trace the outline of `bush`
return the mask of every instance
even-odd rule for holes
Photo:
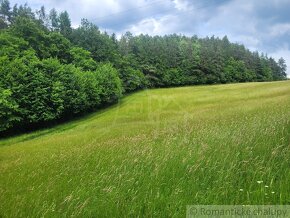
[[[124,70],[121,71],[120,75],[123,85],[125,92],[132,92],[137,90],[142,89],[146,87],[146,79],[144,75],[141,71],[137,70],[132,69],[134,68],[129,67]]]
[[[28,42],[27,42],[20,38],[12,36],[13,35],[3,32],[5,33],[0,33],[0,48],[1,46],[0,53],[0,57],[6,57],[10,60],[12,60],[23,55],[29,48]]]
[[[61,63],[66,64],[67,64],[71,63],[72,57],[73,59],[71,52],[70,54],[71,44],[68,39],[67,39],[62,35],[59,33],[53,32],[48,35],[47,34],[46,48],[48,52],[48,56],[44,57],[47,58],[54,58],[58,59]]]
[[[53,119],[57,119],[66,116],[70,116],[81,112],[86,110],[87,105],[86,100],[87,97],[85,91],[85,86],[88,84],[84,84],[81,79],[82,72],[80,68],[77,68],[73,65],[64,65],[60,63],[58,59],[50,58],[38,62],[37,69],[43,73],[48,81],[47,85],[48,95],[47,102],[49,102],[49,106],[50,110],[53,114]]]
[[[52,58],[41,60],[40,61],[33,50],[27,50],[19,56],[15,53],[13,61],[6,54],[0,57],[0,95],[0,132],[20,125],[26,127],[43,125],[48,122],[59,119],[68,117],[85,112],[94,110],[103,105],[111,104],[119,100],[122,94],[122,85],[116,69],[109,64],[100,65],[95,71],[83,71],[83,68],[70,64],[61,64],[59,60]],[[88,57],[77,63],[81,64],[92,61]],[[7,45],[8,50],[13,45]]]
[[[72,64],[73,64],[78,67],[82,68],[82,70],[87,71],[92,71],[96,70],[97,66],[97,64],[91,57],[91,53],[88,51],[81,48],[75,47],[73,47],[70,51],[70,53],[72,57]]]
[[[11,93],[11,97],[19,106],[19,113],[24,123],[34,123],[51,120],[55,118],[52,110],[50,106],[50,81],[47,77],[47,75],[38,68],[40,62],[33,52],[29,52],[24,56],[13,60],[6,64],[6,66],[0,65],[2,76],[4,89],[10,89]]]
[[[109,64],[103,64],[95,71],[97,80],[98,80],[101,92],[100,93],[101,103],[104,104],[111,104],[118,101],[122,95],[123,90],[120,78],[118,77],[118,73],[116,69],[111,66],[113,65]]]
[[[90,71],[86,71],[84,72],[80,71],[78,72],[78,76],[80,83],[81,83],[83,88],[82,89],[85,95],[85,101],[84,106],[86,111],[96,110],[97,107],[100,106],[101,102],[101,98],[100,96],[101,92],[101,88],[99,84],[100,83],[97,79],[97,76],[95,72]]]
[[[3,90],[5,89],[0,88],[0,132],[3,131],[7,130],[8,128],[13,127],[14,124],[20,122],[21,120],[21,118],[17,115],[18,111],[18,106],[17,104],[12,97],[11,98],[12,93],[9,89]]]

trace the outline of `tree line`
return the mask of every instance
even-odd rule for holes
[[[242,45],[230,42],[226,36],[221,39],[217,37],[198,38],[197,36],[189,37],[175,34],[163,36],[155,36],[143,35],[133,36],[129,31],[118,40],[115,34],[110,35],[101,31],[96,25],[83,18],[78,28],[72,28],[69,15],[66,11],[59,13],[53,8],[48,14],[43,6],[35,12],[27,5],[14,5],[12,9],[8,0],[1,0],[0,9],[0,132],[19,129],[23,130],[47,125],[49,123],[70,118],[76,115],[90,112],[109,104],[117,102],[123,94],[146,88],[167,87],[204,84],[216,84],[241,82],[286,80],[286,61],[282,58],[277,62],[272,58],[257,52],[251,52]]]

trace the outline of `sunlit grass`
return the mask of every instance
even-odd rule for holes
[[[0,216],[9,217],[69,216],[88,217],[119,217],[138,216],[167,217],[171,216],[184,217],[187,204],[290,204],[290,81],[270,83],[257,83],[160,89],[144,91],[126,97],[117,105],[81,119],[53,128],[0,141]]]

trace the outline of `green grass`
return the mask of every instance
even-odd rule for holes
[[[117,105],[86,117],[57,127],[0,141],[0,216],[9,217],[56,217],[63,216],[90,217],[127,217],[131,216],[152,217],[185,217],[187,204],[290,204],[290,81],[271,83],[256,83],[162,89],[143,91],[126,97]]]

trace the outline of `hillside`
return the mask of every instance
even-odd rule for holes
[[[290,81],[268,83],[250,83],[144,90],[124,98],[116,105],[78,120],[52,128],[0,141],[0,216],[17,217],[61,216],[96,217],[113,217],[144,216],[167,217],[171,216],[184,217],[187,204],[289,204],[290,186]]]
[[[150,35],[142,34],[138,35],[127,32],[118,37],[113,33],[109,34],[100,30],[96,23],[83,19],[78,27],[72,27],[69,13],[65,11],[59,13],[53,8],[48,14],[44,6],[35,12],[27,4],[10,6],[9,0],[1,0],[0,6],[0,136],[33,130],[96,111],[119,101],[123,95],[145,89],[190,86],[194,85],[281,81],[287,78],[287,67],[285,59],[281,58],[277,60],[260,51],[252,51],[244,45],[230,41],[227,36],[221,37],[209,36],[202,38],[194,34],[190,36],[173,33],[168,35]]]

